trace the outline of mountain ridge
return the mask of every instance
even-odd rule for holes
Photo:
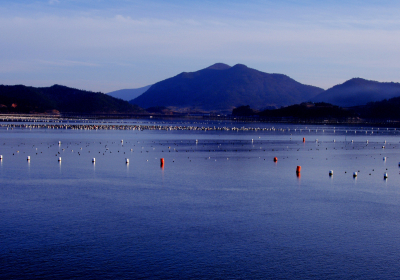
[[[149,89],[152,86],[150,85],[147,86],[133,89],[123,89],[110,92],[107,93],[107,95],[127,101],[129,101],[139,96]]]
[[[375,102],[400,96],[400,83],[388,82],[381,82],[359,78],[353,78],[342,83],[334,86],[321,93],[312,99],[313,102],[325,102],[344,107],[348,107],[364,105],[370,102]]]
[[[144,93],[129,102],[144,108],[160,106],[194,110],[231,112],[233,108],[243,105],[249,105],[254,108],[259,109],[263,107],[271,106],[280,107],[307,101],[324,90],[317,87],[302,84],[283,74],[271,74],[262,72],[248,67],[242,64],[237,64],[231,67],[222,63],[217,63],[206,68],[193,72],[183,72],[175,76],[156,83],[152,86]]]

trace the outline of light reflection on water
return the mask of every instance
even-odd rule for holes
[[[252,126],[275,127],[273,131],[83,131],[32,129],[0,129],[0,153],[4,158],[0,165],[0,221],[1,275],[5,278],[86,278],[248,278],[338,278],[357,279],[398,278],[400,211],[399,161],[400,155],[397,130],[345,127],[262,124],[253,123]],[[300,175],[295,173],[297,165],[302,166]],[[386,171],[390,175],[386,181],[382,176]],[[160,158],[165,158],[165,164],[160,167]],[[328,175],[329,169],[334,171],[333,177]],[[359,175],[353,179],[353,171]]]

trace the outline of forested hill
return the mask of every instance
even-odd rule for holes
[[[84,91],[59,85],[54,85],[50,87],[42,87],[38,88],[21,85],[0,85],[0,112],[7,113],[41,113],[53,111],[54,112],[83,113],[140,113],[144,110],[136,106],[132,105],[125,101],[97,92]]]

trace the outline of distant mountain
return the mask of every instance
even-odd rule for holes
[[[10,86],[4,85],[0,85],[0,112],[7,113],[40,113],[52,111],[57,112],[86,113],[140,113],[144,110],[127,102],[107,95],[102,93],[98,93],[80,90],[58,85],[54,85],[50,87],[37,88],[20,85]]]
[[[231,112],[233,108],[243,105],[248,105],[255,109],[261,109],[270,106],[279,107],[308,101],[323,91],[323,89],[312,86],[304,85],[283,74],[269,74],[253,69],[241,64],[238,64],[232,67],[222,63],[217,63],[207,68],[194,72],[184,72],[174,77],[159,82],[153,85],[144,93],[129,102],[144,108],[161,106],[171,108],[182,111],[214,111]]]
[[[133,89],[124,89],[111,92],[107,93],[109,95],[113,97],[121,99],[127,101],[129,101],[139,96],[148,90],[151,86],[152,85],[149,85],[144,87]]]
[[[369,102],[378,101],[395,97],[400,96],[400,83],[385,83],[367,80],[360,78],[354,78],[339,85],[337,85],[321,93],[311,100],[315,102],[325,102],[344,107],[349,107],[353,106],[364,105]]]

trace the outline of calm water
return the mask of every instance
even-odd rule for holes
[[[194,125],[268,127],[276,130],[260,131],[97,131],[42,129],[0,129],[0,154],[4,156],[0,164],[0,276],[4,279],[250,279],[398,279],[400,255],[400,138],[397,129],[374,128],[222,123],[195,123]],[[300,177],[295,171],[298,164],[302,167]],[[165,159],[164,167],[160,167],[160,157]],[[328,171],[333,169],[334,175],[329,178]],[[352,175],[355,170],[359,174],[355,180]],[[386,171],[389,177],[386,181],[383,176]]]

